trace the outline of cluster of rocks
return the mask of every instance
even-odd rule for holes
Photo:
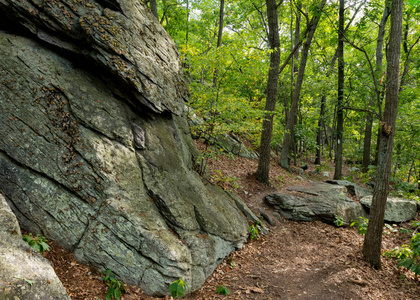
[[[264,201],[282,216],[287,219],[298,221],[313,221],[318,220],[332,224],[338,215],[342,217],[347,224],[352,220],[356,220],[360,217],[368,217],[368,215],[372,200],[372,191],[345,180],[329,180],[323,183],[310,183],[306,185],[287,187],[287,193],[273,193],[265,197]],[[385,217],[385,221],[390,222],[404,222],[415,218],[417,211],[417,205],[415,201],[393,197],[388,197],[386,206]],[[355,202],[350,196],[360,200]]]

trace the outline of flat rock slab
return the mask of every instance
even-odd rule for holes
[[[360,199],[360,198],[374,194],[372,193],[374,192],[370,189],[361,187],[358,185],[352,182],[345,180],[327,180],[326,183],[338,185],[346,187],[347,191],[350,195],[355,196]]]
[[[265,196],[265,202],[271,206],[284,217],[291,220],[300,221],[311,221],[320,220],[332,224],[336,216],[341,216],[347,224],[352,220],[356,219],[360,216],[366,217],[367,214],[360,203],[354,201],[346,196],[347,189],[343,186],[327,184],[328,183],[311,183],[313,184],[302,186],[294,186],[287,188],[288,191],[297,192],[300,194],[275,193]]]
[[[414,219],[416,216],[417,209],[417,205],[415,201],[413,201],[401,198],[393,197],[388,197],[385,209],[385,213],[384,220],[390,222],[405,222]],[[360,203],[369,210],[372,204],[372,196],[366,196],[361,199]]]
[[[21,233],[17,219],[3,197],[0,193],[0,294],[0,299],[23,300],[48,300],[52,299],[63,300],[70,299],[65,289],[55,273],[50,263],[37,252],[30,248],[28,244],[22,240]]]

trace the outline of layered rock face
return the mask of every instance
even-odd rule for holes
[[[151,295],[167,295],[169,284],[181,276],[191,290],[198,289],[223,258],[246,241],[248,223],[232,197],[201,179],[193,169],[198,152],[193,143],[183,113],[183,106],[188,94],[175,45],[141,1],[104,0],[100,1],[72,0],[0,1],[0,59],[0,188],[23,228],[44,235],[73,252],[78,260],[102,269],[112,269],[124,282],[137,285]]]

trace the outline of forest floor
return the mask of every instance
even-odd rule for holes
[[[295,222],[276,219],[276,226],[269,227],[269,233],[257,239],[251,240],[240,250],[234,252],[219,265],[200,290],[186,296],[182,299],[364,299],[420,299],[420,281],[411,273],[397,268],[394,260],[382,257],[382,270],[374,270],[363,261],[361,253],[363,238],[355,228],[343,227],[336,227],[319,222]],[[275,158],[273,158],[270,173],[270,186],[258,183],[253,175],[257,168],[257,161],[238,157],[230,158],[223,154],[216,159],[210,159],[208,164],[212,180],[226,189],[235,187],[237,192],[256,214],[259,208],[270,215],[271,211],[263,202],[264,196],[292,185],[308,183],[310,181],[321,181],[328,178],[303,176],[302,180],[295,174],[288,173],[279,167]],[[94,300],[104,299],[108,288],[99,278],[103,275],[98,271],[77,263],[70,252],[50,242],[52,251],[43,253],[52,263],[57,274],[73,300],[85,299]],[[410,243],[410,234],[404,234],[398,230],[394,232],[386,229],[383,238],[383,251]],[[147,296],[138,288],[127,285],[128,293],[123,295],[121,299],[127,300],[142,299],[160,299]],[[231,293],[226,296],[217,294],[215,290],[224,285]],[[397,225],[395,229],[403,227],[410,228],[410,223]],[[309,170],[314,170],[314,165],[307,162],[309,166]],[[199,149],[203,150],[204,145],[198,144]],[[329,165],[331,176],[333,171]],[[162,299],[172,299],[168,296]]]

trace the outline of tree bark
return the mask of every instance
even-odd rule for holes
[[[317,137],[316,135],[317,150],[314,164],[320,164],[321,162],[321,155],[323,143],[322,140],[322,131],[325,125],[325,113],[326,99],[326,95],[323,95],[321,99],[321,107],[320,114],[318,122]],[[327,72],[326,77],[328,78],[332,72],[336,61],[338,57],[338,48],[337,48],[333,57],[331,61],[329,70]],[[351,24],[354,20],[355,19],[357,14],[364,3],[363,1],[357,8],[354,13],[351,19],[346,26],[344,30],[344,34],[346,33]]]
[[[337,136],[336,143],[337,141],[335,160],[335,165],[334,180],[340,180],[342,176],[342,166],[343,158],[342,160],[343,144],[343,136],[344,114],[343,106],[344,90],[344,0],[340,0],[339,9],[339,18],[338,41],[338,90],[337,113],[337,126],[336,130]]]
[[[263,122],[259,155],[258,168],[256,173],[256,177],[258,181],[268,184],[269,180],[269,169],[270,159],[271,141],[273,126],[273,122],[275,106],[277,99],[278,87],[277,83],[279,75],[280,53],[280,45],[278,21],[276,0],[266,0],[268,24],[269,31],[268,38],[272,52],[270,56],[270,67],[268,75],[267,92],[265,111],[266,111]]]
[[[382,233],[384,222],[385,205],[387,200],[389,180],[391,169],[393,143],[396,127],[395,128],[398,106],[399,80],[399,65],[401,46],[402,26],[403,4],[403,0],[392,0],[391,13],[391,24],[389,46],[387,54],[387,68],[386,89],[385,108],[383,120],[381,122],[381,131],[377,171],[368,227],[363,247],[363,255],[365,260],[376,269],[381,268],[381,251]]]
[[[299,99],[305,71],[309,50],[315,31],[321,16],[321,11],[325,4],[327,0],[322,0],[315,14],[308,25],[309,29],[307,37],[302,51],[300,64],[293,96],[288,118],[287,119],[287,124],[284,137],[282,150],[280,162],[281,167],[288,169],[289,167],[289,161],[288,163],[290,149],[291,137],[293,137],[294,133],[295,118],[297,111],[297,106]]]
[[[220,0],[219,20],[218,38],[217,43],[217,48],[221,47],[222,37],[223,31],[224,13],[224,0]],[[219,70],[216,68],[214,72],[213,79],[213,87],[216,87],[218,78]]]
[[[154,16],[158,19],[159,19],[158,14],[157,8],[157,4],[156,0],[149,0],[150,4],[150,8]]]
[[[324,127],[325,119],[324,121],[325,116],[326,98],[324,94],[321,100],[321,105],[320,116],[318,122],[317,135],[316,139],[317,147],[315,162],[315,164],[321,164],[321,149],[323,144],[322,139],[322,128]]]
[[[379,27],[378,34],[376,52],[376,76],[378,76],[378,80],[382,75],[383,45],[385,32],[385,28],[388,18],[390,14],[390,0],[385,0],[385,6],[384,10]],[[370,165],[371,145],[372,133],[373,121],[373,117],[370,112],[367,117],[364,140],[363,154],[362,167],[362,172],[365,173],[368,171],[368,166]],[[369,104],[372,108],[375,104],[375,100],[382,95],[374,94]]]

